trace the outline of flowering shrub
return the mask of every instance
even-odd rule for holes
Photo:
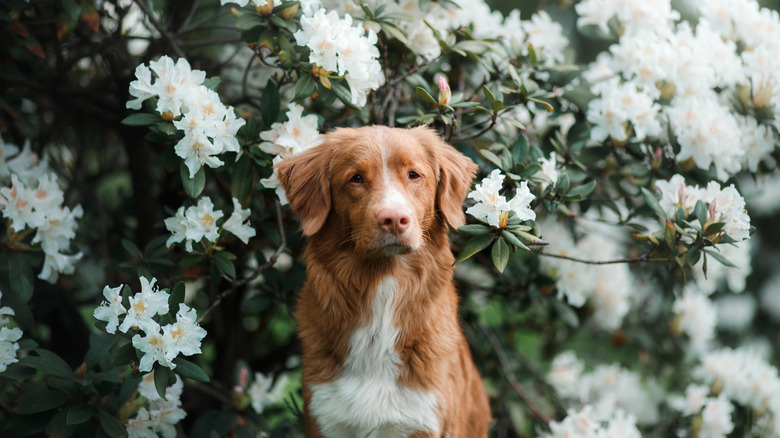
[[[780,274],[777,269],[778,153],[780,14],[753,1],[585,0],[577,2],[524,2],[494,1],[262,0],[185,2],[133,0],[65,1],[6,1],[0,6],[3,68],[0,74],[0,207],[4,231],[0,239],[0,436],[152,436],[302,436],[300,358],[291,311],[304,276],[303,240],[272,165],[320,144],[327,130],[375,124],[404,127],[426,124],[479,165],[480,171],[463,204],[469,222],[451,233],[464,328],[489,393],[495,422],[490,436],[589,437],[671,437],[780,436],[779,378]]]

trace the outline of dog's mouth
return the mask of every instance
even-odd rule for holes
[[[418,248],[413,243],[394,235],[384,235],[379,237],[373,246],[373,252],[379,255],[391,256],[405,254],[412,252]]]

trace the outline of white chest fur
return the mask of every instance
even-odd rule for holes
[[[400,371],[400,359],[395,349],[395,344],[399,330],[393,326],[394,316],[393,301],[399,285],[393,277],[386,277],[378,284],[369,324],[353,333],[349,354],[344,364],[341,376],[333,382],[312,386],[311,412],[315,417],[323,435],[329,438],[374,438],[407,437],[418,431],[440,431],[436,410],[437,401],[434,393],[399,386],[397,381]]]

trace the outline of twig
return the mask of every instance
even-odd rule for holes
[[[557,254],[546,253],[539,251],[538,254],[544,256],[568,260],[580,263],[594,265],[600,265],[624,263],[653,262],[665,262],[670,260],[667,258],[650,258],[650,254],[644,254],[636,257],[597,261],[582,259],[574,257]]]
[[[532,416],[545,423],[549,423],[552,419],[549,415],[543,413],[540,409],[525,391],[516,379],[512,371],[505,353],[499,341],[493,332],[487,327],[479,321],[478,325],[488,339],[497,355],[507,381],[514,390],[524,401],[530,410]]]
[[[185,56],[184,52],[174,38],[158,21],[154,16],[152,12],[147,5],[144,0],[133,0],[143,12],[155,28],[168,42],[179,57],[184,58]]]
[[[257,278],[261,273],[275,264],[279,256],[284,250],[287,244],[286,239],[281,208],[280,202],[276,201],[275,204],[281,242],[280,245],[265,264],[259,266],[248,276],[239,280],[233,281],[231,287],[218,295],[214,301],[198,319],[196,323],[200,324],[206,316],[214,310],[226,298],[237,289],[247,284]]]

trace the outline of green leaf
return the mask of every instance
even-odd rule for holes
[[[18,399],[18,402],[14,411],[15,413],[24,415],[45,412],[59,407],[65,404],[68,399],[67,395],[61,392],[51,390],[41,387],[36,387],[28,390],[23,390]]]
[[[296,83],[293,90],[293,96],[292,101],[295,102],[302,100],[312,95],[316,88],[316,81],[314,77],[310,74],[306,73],[301,73],[301,76]]]
[[[666,216],[658,200],[653,193],[642,186],[641,191],[642,195],[646,203],[655,213],[661,220],[665,220]]]
[[[484,87],[483,85],[483,92],[488,101],[492,104],[496,100],[494,96],[494,95],[489,88],[485,85]]]
[[[46,432],[49,436],[56,437],[68,437],[72,435],[75,429],[74,426],[67,423],[68,410],[62,410],[51,417],[46,427]]]
[[[29,258],[21,256],[11,256],[8,260],[8,265],[9,273],[14,273],[10,276],[11,290],[21,303],[27,303],[31,298],[33,293],[34,277]]]
[[[501,169],[503,164],[502,161],[496,154],[491,151],[487,149],[482,149],[481,148],[480,153],[486,159],[496,166],[500,169]]]
[[[488,226],[480,224],[468,224],[458,228],[458,231],[470,235],[480,235],[487,234],[491,232],[491,228]]]
[[[161,117],[157,114],[143,113],[134,113],[124,118],[120,123],[129,126],[147,126],[155,124],[162,121]]]
[[[465,242],[463,246],[455,263],[459,263],[469,258],[475,254],[488,247],[495,237],[492,233],[488,234],[474,236]]]
[[[502,230],[502,235],[506,241],[510,244],[514,246],[526,250],[530,249],[512,232],[506,230]],[[519,232],[521,231],[516,231]]]
[[[39,356],[27,356],[20,359],[19,364],[36,369],[51,376],[61,377],[68,379],[72,378],[73,373],[70,367],[61,357],[54,353],[43,349],[34,350]]]
[[[254,169],[251,158],[245,154],[240,157],[234,166],[231,181],[231,196],[237,199],[242,205],[246,205],[251,194],[254,176]]]
[[[701,256],[701,250],[697,248],[691,248],[685,253],[686,264],[691,267],[695,265],[699,260]]]
[[[83,403],[78,404],[74,405],[67,409],[66,424],[71,425],[75,425],[83,423],[91,419],[94,414],[94,409],[92,405],[87,404]]]
[[[263,19],[260,15],[253,13],[249,12],[245,12],[236,19],[236,27],[242,30],[248,30],[253,28],[265,24]]]
[[[499,238],[494,242],[491,252],[491,257],[494,265],[501,274],[504,270],[508,262],[510,253],[509,246],[503,238]]]
[[[121,422],[114,416],[110,414],[105,411],[98,411],[98,419],[101,426],[108,436],[115,438],[124,438],[128,436],[127,430]]]
[[[180,169],[180,174],[184,190],[190,198],[197,198],[205,187],[206,179],[205,170],[201,167],[192,179],[189,176],[189,171],[186,165],[182,162]]]
[[[222,272],[228,276],[232,278],[236,278],[236,272],[235,267],[229,257],[221,252],[216,252],[213,257],[213,262],[216,267]]]
[[[716,222],[707,226],[707,227],[704,231],[707,236],[710,236],[715,235],[721,232],[725,226],[727,224],[724,222]]]
[[[133,361],[137,361],[137,355],[135,347],[131,343],[127,343],[119,348],[114,354],[111,359],[111,364],[115,366],[127,365]]]
[[[178,311],[180,304],[184,302],[186,288],[184,282],[178,282],[171,291],[169,297],[169,314],[174,317]]]
[[[696,218],[701,224],[705,224],[708,218],[708,211],[707,207],[703,201],[700,200],[695,203],[694,213]]]
[[[167,400],[166,395],[166,390],[168,386],[170,369],[161,366],[159,367],[155,367],[154,374],[154,383],[158,394],[163,400]]]
[[[277,84],[273,80],[269,80],[266,85],[266,87],[263,91],[260,101],[261,102],[260,111],[263,123],[269,128],[272,124],[276,122],[278,118],[280,110],[280,97]]]
[[[735,264],[718,252],[714,250],[708,249],[702,250],[708,255],[712,257],[725,266],[734,268],[738,267]]]
[[[128,253],[130,255],[133,257],[137,257],[141,256],[141,252],[139,248],[131,241],[127,239],[123,238],[121,241],[122,246],[123,246]]]
[[[417,96],[426,101],[427,101],[432,104],[438,106],[438,101],[435,99],[433,97],[428,91],[421,87],[416,87],[416,92]]]
[[[218,91],[218,89],[222,81],[221,77],[215,76],[213,77],[207,78],[203,81],[202,85],[209,89],[213,91]]]
[[[568,192],[566,196],[578,196],[587,197],[591,193],[592,193],[596,186],[596,181],[592,179],[589,183],[583,184],[572,189]]]
[[[571,183],[569,175],[567,172],[563,172],[560,177],[559,177],[556,185],[558,189],[561,193],[567,193],[571,187]]]
[[[579,325],[579,319],[577,315],[571,307],[557,299],[552,299],[553,306],[558,314],[564,321],[566,324],[573,328],[577,328]]]
[[[175,371],[183,377],[191,379],[196,381],[205,383],[211,380],[204,370],[195,363],[177,356],[173,361],[176,366]]]

